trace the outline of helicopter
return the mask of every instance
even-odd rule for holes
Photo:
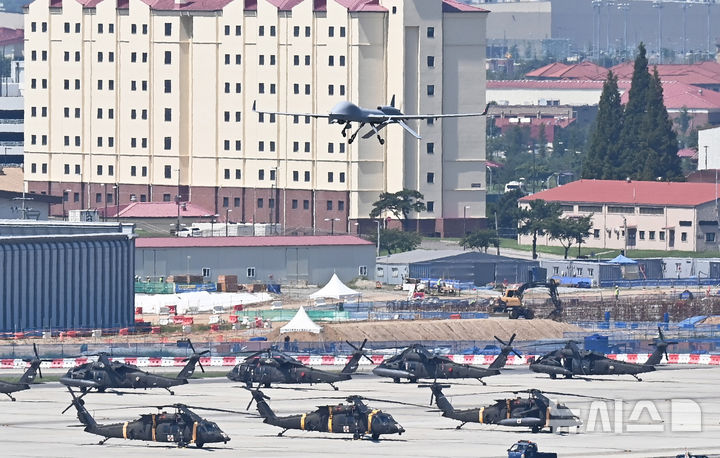
[[[98,353],[98,361],[85,363],[69,370],[59,381],[69,387],[78,387],[83,393],[92,389],[102,392],[109,388],[164,388],[173,396],[174,392],[169,387],[187,384],[189,379],[193,374],[197,364],[204,373],[205,371],[199,359],[211,351],[196,352],[190,339],[178,340],[178,344],[184,343],[188,345],[193,352],[190,357],[185,359],[187,363],[175,378],[158,375],[143,371],[134,365],[117,362],[111,362],[107,353]]]
[[[111,438],[163,442],[175,442],[179,448],[193,444],[200,448],[209,443],[229,442],[230,437],[220,429],[216,423],[203,419],[190,409],[208,410],[232,413],[240,413],[228,410],[190,406],[183,404],[177,404],[153,406],[158,409],[175,408],[175,413],[168,413],[163,410],[156,414],[144,414],[135,420],[109,424],[98,424],[85,407],[82,395],[78,398],[72,388],[68,387],[72,397],[72,402],[63,412],[74,406],[79,420],[85,427],[86,432],[104,437],[97,445],[102,445]]]
[[[456,363],[446,357],[433,354],[423,344],[414,344],[406,348],[399,354],[388,359],[373,369],[373,373],[378,376],[392,378],[395,383],[399,383],[401,378],[407,378],[412,383],[416,383],[418,379],[439,378],[477,378],[484,385],[487,385],[481,378],[500,374],[499,370],[505,365],[508,356],[511,352],[520,357],[522,356],[512,348],[512,343],[517,334],[513,334],[508,343],[504,342],[496,336],[494,336],[503,346],[499,355],[488,368],[484,368],[463,364]]]
[[[12,396],[12,393],[30,389],[30,384],[34,383],[36,373],[39,373],[41,379],[42,377],[42,373],[40,366],[42,361],[52,361],[50,360],[41,360],[39,357],[36,344],[33,343],[34,358],[25,358],[24,361],[30,363],[30,364],[17,383],[2,381],[0,381],[0,393],[7,395],[12,401],[16,401],[16,398]]]
[[[406,431],[390,414],[368,407],[362,400],[381,401],[354,395],[346,397],[347,404],[319,406],[315,411],[302,414],[278,417],[265,401],[271,399],[256,388],[251,390],[253,397],[248,405],[248,410],[254,400],[260,415],[266,423],[284,429],[278,434],[279,438],[287,431],[291,429],[335,433],[353,433],[353,439],[360,439],[368,435],[374,440],[378,440],[380,435],[391,434],[402,434]],[[410,404],[393,401],[382,401],[410,405]]]
[[[454,408],[441,390],[451,385],[434,383],[421,385],[419,387],[430,387],[432,391],[430,402],[431,405],[434,397],[436,405],[443,411],[442,416],[463,422],[455,429],[459,429],[469,422],[518,427],[529,427],[534,434],[547,427],[551,433],[559,427],[578,427],[582,425],[582,421],[565,405],[551,401],[540,390],[534,389],[519,391],[513,391],[513,393],[529,393],[528,398],[498,399],[491,406],[459,410]],[[566,393],[545,392],[545,394],[558,394],[576,396]]]
[[[658,327],[659,336],[656,342],[650,345],[657,347],[644,364],[639,364],[614,360],[594,351],[580,351],[576,341],[570,341],[566,343],[565,348],[554,351],[540,357],[529,366],[530,370],[539,373],[546,373],[554,380],[559,374],[571,379],[573,376],[596,375],[631,375],[638,381],[643,381],[637,374],[655,371],[655,366],[661,362],[664,354],[667,360],[667,346],[678,343],[674,341],[666,341],[660,327]]]
[[[338,390],[334,383],[351,379],[351,375],[356,371],[359,365],[359,361],[363,356],[372,363],[372,359],[368,357],[363,349],[367,341],[366,338],[359,348],[347,341],[345,342],[355,350],[351,357],[340,373],[334,373],[313,368],[303,364],[294,358],[280,351],[269,349],[254,353],[246,358],[245,361],[235,366],[226,376],[230,380],[245,383],[248,388],[252,388],[252,384],[256,382],[268,389],[272,383],[291,384],[300,384],[327,383],[336,390]]]

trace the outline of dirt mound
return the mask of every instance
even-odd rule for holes
[[[361,341],[366,338],[371,341],[378,341],[467,340],[490,341],[494,335],[501,337],[517,333],[516,341],[546,339],[562,339],[565,332],[581,332],[582,329],[574,325],[544,319],[526,320],[491,319],[463,319],[461,320],[427,320],[356,322],[323,324],[323,330],[320,334],[302,333],[293,333],[280,335],[278,325],[267,335],[268,341],[280,341],[288,334],[291,339],[304,342],[311,341]]]

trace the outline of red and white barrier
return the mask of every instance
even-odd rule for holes
[[[170,367],[182,367],[186,364],[185,357],[115,357],[111,360],[147,368]],[[670,353],[667,364],[698,365],[720,365],[720,355],[698,354],[676,354]],[[312,366],[344,366],[351,356],[315,355],[302,355],[297,358],[301,363]],[[68,358],[42,362],[41,368],[56,369],[69,369],[96,359],[97,358]],[[497,355],[446,355],[453,361],[460,364],[481,365],[490,365],[495,359]],[[245,357],[204,357],[199,360],[205,367],[232,367],[244,361]],[[609,358],[617,360],[642,364],[646,362],[651,354],[607,354]],[[0,369],[25,369],[29,364],[22,359],[0,359]],[[525,355],[521,358],[509,354],[506,365],[527,365],[531,359],[537,359],[540,355]],[[384,355],[370,355],[374,364],[379,364],[390,356]],[[370,362],[363,358],[358,364],[370,366]]]

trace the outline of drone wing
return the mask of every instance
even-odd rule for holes
[[[252,111],[261,114],[267,114],[287,116],[299,116],[319,118],[329,118],[329,114],[311,113],[287,112],[268,111],[258,110],[256,106],[256,101],[253,101]]]
[[[487,104],[483,112],[469,113],[438,114],[419,114],[415,115],[401,114],[388,114],[381,117],[389,121],[421,120],[426,119],[458,118],[463,117],[474,117],[487,115],[490,104]]]

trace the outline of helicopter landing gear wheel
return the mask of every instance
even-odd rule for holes
[[[400,383],[400,379],[398,378],[393,378],[393,382],[396,383]]]
[[[380,435],[377,433],[373,433],[371,437],[374,440],[379,440]]]
[[[531,432],[534,434],[536,434],[540,431],[540,427],[538,426],[534,426],[531,428]]]
[[[550,378],[552,379],[556,379],[557,378],[556,374],[550,374]]]
[[[197,448],[202,448],[204,445],[204,443],[202,442],[197,442],[196,445]]]

